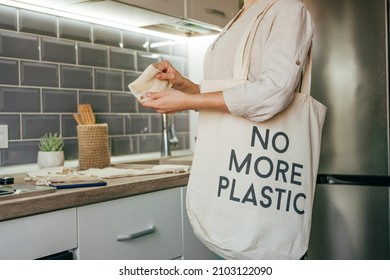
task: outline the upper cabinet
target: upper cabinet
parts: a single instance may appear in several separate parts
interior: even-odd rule
[[[225,26],[232,18],[236,15],[240,8],[240,0],[187,0],[187,9],[186,18],[215,25],[221,27]]]
[[[119,2],[135,6],[153,11],[173,16],[177,17],[182,18],[185,16],[185,1],[187,0],[120,0],[116,2]]]
[[[180,18],[183,18],[197,21],[222,27],[226,25],[235,15],[239,10],[243,0],[119,0],[119,2],[135,6],[156,12]]]

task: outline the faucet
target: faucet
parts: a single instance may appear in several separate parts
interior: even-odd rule
[[[170,125],[169,126],[168,115],[164,113],[162,115],[162,137],[161,152],[161,156],[164,157],[170,157],[171,155],[171,147],[175,147],[179,142],[179,141],[176,135],[174,124]]]

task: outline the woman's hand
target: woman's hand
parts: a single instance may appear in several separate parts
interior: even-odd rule
[[[142,101],[142,106],[150,108],[160,113],[167,113],[167,114],[179,111],[182,111],[194,109],[193,107],[196,100],[196,96],[201,94],[190,94],[179,91],[174,89],[170,90],[158,92],[149,92],[145,94],[147,98]]]
[[[191,110],[202,110],[202,109],[226,112],[229,112],[224,101],[222,91],[206,93],[202,94],[191,94],[176,90],[172,90],[157,92],[149,92],[145,94],[147,98],[142,101],[142,106],[150,108],[160,113],[172,113],[180,111]]]
[[[161,72],[156,75],[156,78],[160,80],[165,80],[169,82],[172,86],[175,89],[188,93],[199,93],[199,87],[191,81],[188,79],[184,77],[172,66],[169,61],[165,60],[159,63],[153,64],[153,66],[163,72]]]

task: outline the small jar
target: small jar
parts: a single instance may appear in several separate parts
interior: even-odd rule
[[[9,189],[13,189],[14,182],[14,178],[12,177],[0,177],[0,188]]]

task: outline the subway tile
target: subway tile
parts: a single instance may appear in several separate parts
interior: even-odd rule
[[[139,136],[139,145],[140,153],[159,152],[161,149],[161,136],[159,135],[141,135],[143,136]]]
[[[24,35],[16,33],[12,33],[7,31],[0,31],[0,56],[7,57],[21,58],[39,60],[39,40],[37,36]]]
[[[5,29],[17,31],[17,9],[13,7],[5,6],[0,5],[0,29]]]
[[[150,37],[149,40],[149,51],[155,53],[166,54],[170,54],[171,52],[171,47],[173,43],[173,41],[169,39],[157,37]]]
[[[91,68],[71,66],[60,66],[61,82],[61,87],[66,88],[67,88],[93,89],[93,72]]]
[[[161,133],[162,131],[162,115],[160,114],[155,114],[151,115],[151,132],[154,133]],[[170,124],[172,123],[172,118],[169,115],[167,116],[168,124]]]
[[[130,154],[134,154],[138,153],[138,137],[124,136],[122,137],[112,137],[111,142],[112,143],[111,152],[112,156],[117,156]]]
[[[161,57],[158,55],[154,54],[137,52],[137,70],[139,71],[143,71],[151,64],[157,63],[161,61]]]
[[[0,87],[0,100],[3,100],[0,103],[0,112],[40,112],[40,93],[39,89],[22,88],[14,87],[16,88],[10,87]]]
[[[125,93],[111,93],[111,112],[114,113],[136,113],[137,111],[136,103],[138,102],[135,97],[131,94]]]
[[[124,75],[124,86],[123,84],[124,91],[130,93],[130,91],[128,85],[136,80],[140,75],[139,73],[129,72],[125,72]]]
[[[64,139],[64,148],[63,148],[65,160],[77,160],[78,158],[78,143],[77,138],[75,139]]]
[[[76,64],[76,54],[75,43],[73,42],[57,40],[57,39],[42,38],[41,48],[42,56],[42,60],[47,61],[59,62],[72,64]]]
[[[93,42],[97,44],[101,44],[115,46],[119,47],[121,43],[121,32],[120,30],[109,27],[98,25],[93,25]]]
[[[65,137],[77,137],[77,124],[72,114],[64,114],[61,116],[62,136]]]
[[[134,51],[117,48],[111,48],[109,54],[110,52],[110,68],[116,68],[128,70],[135,70],[135,56]]]
[[[9,166],[23,164],[37,163],[37,156],[39,148],[39,141],[17,141],[15,142],[9,142],[9,148],[2,150],[1,155],[1,166]]]
[[[154,110],[153,109],[142,106],[142,104],[138,102],[137,101],[138,111],[140,113],[145,113],[156,114],[158,113]]]
[[[99,123],[106,123],[108,126],[109,135],[123,135],[124,133],[124,123],[123,116],[119,115],[96,115],[96,122]]]
[[[189,130],[189,116],[187,112],[185,113],[177,113],[173,115],[173,121],[175,125],[175,128],[176,132],[188,132]]]
[[[19,9],[19,30],[22,32],[31,33],[50,36],[55,37],[57,36],[57,17],[53,15],[50,15],[27,10]]]
[[[25,33],[17,33],[16,14],[18,9],[0,5],[0,74],[0,84],[9,86],[0,86],[0,124],[9,125],[10,148],[1,150],[0,166],[30,163],[35,163],[38,149],[38,138],[49,132],[60,132],[65,138],[65,160],[78,159],[77,125],[71,112],[77,112],[77,103],[91,103],[98,122],[108,123],[109,128],[111,153],[116,156],[128,154],[159,152],[161,147],[161,115],[151,109],[141,106],[128,89],[128,84],[134,81],[146,67],[163,59],[169,59],[177,70],[188,76],[187,44],[163,38],[93,24],[20,9],[20,30]],[[189,149],[188,112],[181,112],[170,116],[170,121],[175,123],[177,135],[180,142],[175,149]],[[39,37],[43,35],[51,37]]]
[[[172,150],[178,150],[189,149],[189,134],[187,133],[178,133],[177,136],[179,143],[177,143],[175,147],[172,147]]]
[[[136,115],[127,115],[125,121],[126,129],[125,133],[128,134],[147,134],[151,132],[150,125],[150,115],[142,115],[138,114]]]
[[[174,68],[180,73],[184,73],[184,59],[179,57],[169,56],[162,56],[162,59],[167,60],[171,63]]]
[[[8,125],[8,136],[10,140],[20,139],[20,115],[18,114],[0,114],[0,125]]]
[[[20,61],[21,81],[21,85],[39,86],[58,87],[58,66],[54,64],[41,63],[25,61]]]
[[[146,35],[139,33],[132,32],[128,32],[124,31],[123,34],[123,47],[126,48],[130,49],[143,51],[147,51],[147,46],[148,38]]]
[[[42,111],[46,113],[47,112],[77,112],[77,92],[75,91],[60,90],[52,89],[42,89]]]
[[[42,136],[47,133],[60,133],[60,115],[46,115],[48,114],[32,115],[27,114],[22,116],[22,139],[31,139],[43,137]]]
[[[80,43],[78,45],[78,63],[81,65],[97,66],[102,67],[107,67],[108,65],[108,58],[107,47],[101,46],[91,45]]]
[[[0,59],[0,84],[18,85],[19,84],[19,80],[18,69],[19,69],[18,65],[18,61],[16,60]]]
[[[59,37],[61,38],[87,42],[92,42],[91,38],[91,33],[92,25],[89,23],[84,22],[65,18],[60,18],[59,21]]]
[[[80,104],[87,103],[91,104],[92,108],[95,113],[98,112],[102,113],[103,112],[109,112],[109,104],[110,96],[108,92],[104,92],[84,91],[80,91],[79,96],[79,102]]]
[[[95,69],[95,89],[108,90],[115,90],[119,91],[123,90],[123,82],[122,77],[123,75],[121,71],[108,70],[102,69]]]

